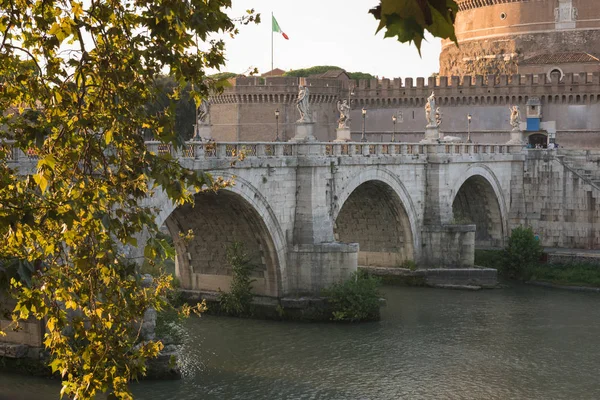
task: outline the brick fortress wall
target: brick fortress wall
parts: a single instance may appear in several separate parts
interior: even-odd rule
[[[542,102],[543,121],[556,121],[556,141],[564,146],[577,147],[596,147],[600,145],[600,73],[583,73],[579,74],[566,74],[562,80],[542,74],[459,77],[418,78],[345,81],[330,79],[307,80],[311,95],[311,104],[317,123],[316,136],[323,141],[334,140],[337,117],[336,101],[348,98],[350,88],[354,86],[352,99],[351,126],[354,138],[358,138],[362,130],[361,107],[367,109],[365,128],[368,139],[373,141],[390,140],[393,130],[392,115],[403,115],[396,125],[397,141],[415,142],[422,139],[425,125],[424,104],[433,89],[443,114],[442,132],[449,135],[464,136],[467,130],[466,114],[474,116],[470,127],[473,140],[483,143],[503,143],[509,140],[510,127],[508,106],[516,104],[521,106],[523,116],[527,101],[532,97],[538,97]],[[275,139],[275,109],[280,110],[279,125],[281,138],[290,139],[294,133],[294,124],[299,115],[295,106],[298,90],[298,78],[251,78],[232,78],[232,85],[221,95],[212,97],[212,109],[213,137],[219,141],[270,141]]]
[[[281,139],[288,140],[295,135],[294,125],[299,116],[296,106],[298,92],[299,78],[291,77],[245,77],[230,79],[231,86],[221,95],[211,97],[211,119],[213,136],[216,140],[225,141],[271,141],[276,139],[276,126],[275,111],[279,109],[279,134]],[[342,81],[331,79],[306,79],[306,83],[309,88],[311,109],[316,125],[316,136],[320,139],[326,141],[335,139],[335,130],[338,117],[336,103],[340,95],[344,91]]]

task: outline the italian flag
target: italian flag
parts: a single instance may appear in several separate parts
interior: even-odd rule
[[[281,33],[283,37],[287,40],[289,40],[289,38],[287,34],[282,31],[275,17],[273,15],[272,17],[272,31],[275,32]]]

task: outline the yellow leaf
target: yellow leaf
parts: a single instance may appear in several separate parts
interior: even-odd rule
[[[114,130],[110,129],[105,132],[105,142],[107,145],[111,143],[113,138],[113,131]]]
[[[54,252],[54,246],[53,244],[49,244],[45,246],[44,251],[46,255],[52,255]]]
[[[83,9],[81,4],[76,2],[72,2],[72,11],[75,17],[79,17],[82,13],[83,15]]]
[[[34,180],[38,185],[42,191],[44,193],[48,185],[48,182],[46,178],[41,171],[40,173],[36,174],[33,176]]]
[[[48,34],[52,35],[56,35],[56,34],[61,28],[59,24],[58,23],[54,23],[48,32]]]
[[[67,300],[69,301],[66,301],[65,305],[67,309],[71,309],[75,310],[77,307],[77,306],[76,302],[72,300]]]

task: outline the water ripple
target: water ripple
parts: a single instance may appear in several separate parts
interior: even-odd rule
[[[140,383],[133,386],[137,399],[159,400],[226,399],[448,399],[599,399],[600,393],[597,372],[600,368],[600,298],[597,294],[573,293],[518,286],[502,290],[477,292],[463,292],[409,288],[386,288],[388,304],[383,310],[381,322],[358,325],[303,324],[209,317],[189,320],[186,324],[188,334],[181,355],[183,379],[178,381]],[[39,393],[52,393],[56,384],[27,378],[0,375],[1,400],[9,392],[15,400],[44,399]]]

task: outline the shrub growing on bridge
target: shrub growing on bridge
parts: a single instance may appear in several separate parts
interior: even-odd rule
[[[333,285],[322,292],[326,296],[332,308],[332,319],[336,321],[344,321],[353,322],[378,320],[380,316],[380,300],[381,296],[379,291],[380,283],[379,279],[363,271],[359,270],[353,274],[351,278],[345,282]]]
[[[227,260],[232,268],[232,281],[229,293],[221,292],[219,300],[222,311],[233,316],[250,316],[253,314],[252,299],[253,301],[252,284],[256,279],[251,278],[252,273],[256,268],[247,253],[243,244],[239,242],[235,242],[227,248]]]

